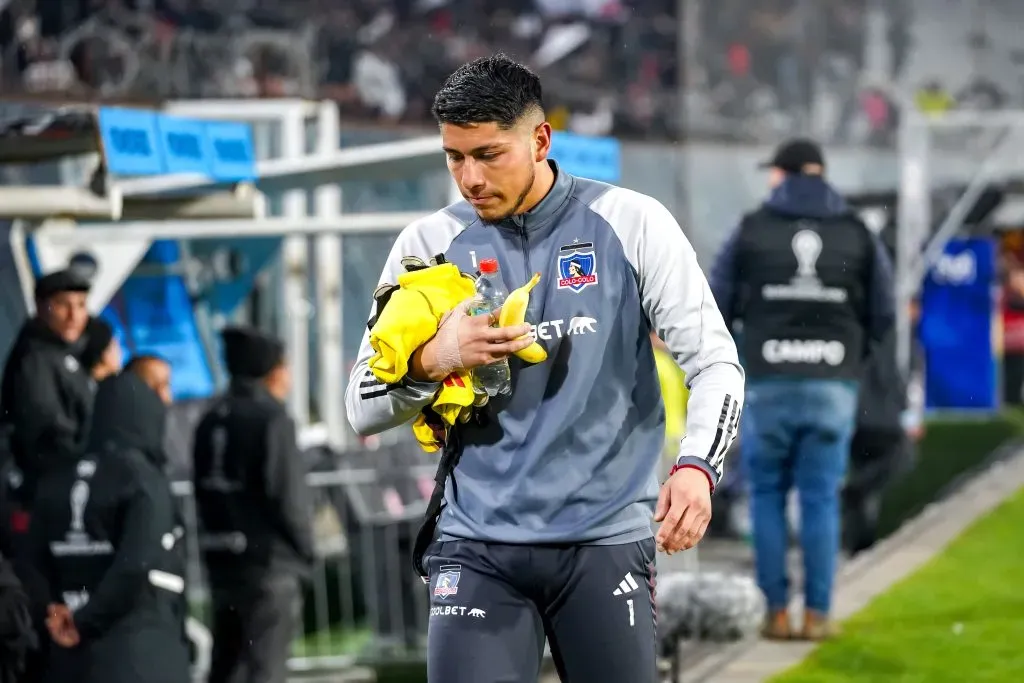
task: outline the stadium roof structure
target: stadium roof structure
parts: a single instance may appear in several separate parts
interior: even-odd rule
[[[419,176],[445,167],[439,135],[345,148],[322,149],[312,154],[292,155],[255,161],[255,179],[244,183],[222,180],[198,172],[126,177],[108,173],[96,105],[73,104],[56,107],[24,106],[18,114],[0,122],[0,164],[39,163],[92,154],[100,158],[87,187],[0,187],[0,216],[36,220],[65,217],[80,220],[114,221],[102,226],[89,225],[89,241],[116,239],[130,229],[133,235],[155,239],[244,235],[253,237],[340,232],[394,232],[421,216],[424,212],[393,212],[333,216],[267,217],[264,196],[292,190],[355,181],[380,181]],[[304,120],[316,117],[322,103],[299,100],[244,101],[207,100],[200,102],[169,102],[161,110],[171,114],[183,113],[208,120],[263,122],[282,120],[282,111],[292,111]],[[75,223],[56,225],[51,221],[45,228],[67,233]]]
[[[99,133],[91,107],[75,106],[48,110],[44,109],[34,116],[19,116],[0,122],[0,164],[14,164],[53,161],[70,156],[99,152]]]
[[[994,230],[1019,229],[1024,228],[1024,178],[990,183],[986,185],[967,211],[962,221],[962,227],[973,229],[986,228]],[[888,219],[895,220],[899,209],[899,192],[894,189],[889,191],[871,192],[848,195],[846,199],[852,207],[861,210],[881,209]],[[941,224],[956,199],[963,196],[968,186],[960,184],[937,187],[932,190],[935,228]]]

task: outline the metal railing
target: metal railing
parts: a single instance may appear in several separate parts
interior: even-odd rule
[[[365,468],[312,472],[307,477],[314,496],[314,529],[319,557],[311,580],[305,586],[303,612],[288,667],[294,672],[331,672],[393,659],[407,660],[422,657],[429,613],[427,592],[410,564],[411,548],[433,481],[433,465],[408,468],[402,477],[390,478],[387,473]],[[208,665],[210,637],[208,629],[211,622],[208,585],[199,550],[197,513],[190,481],[176,481],[173,485],[186,526],[185,543],[187,562],[191,638],[196,647],[195,674],[201,680]]]

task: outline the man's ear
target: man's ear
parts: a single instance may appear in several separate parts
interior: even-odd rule
[[[536,126],[533,132],[533,146],[535,162],[540,162],[546,160],[550,154],[552,138],[552,130],[550,125],[547,121],[543,121]]]

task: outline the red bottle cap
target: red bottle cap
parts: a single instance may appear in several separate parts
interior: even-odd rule
[[[487,258],[481,260],[479,263],[479,269],[482,274],[492,274],[497,273],[499,268],[497,259],[493,258]]]

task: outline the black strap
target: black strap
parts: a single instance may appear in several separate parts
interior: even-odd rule
[[[413,565],[418,574],[426,581],[429,576],[429,570],[422,564],[426,552],[435,539],[437,525],[444,507],[444,498],[447,480],[451,477],[453,486],[453,495],[457,495],[454,473],[462,454],[462,447],[457,428],[453,427],[448,430],[446,442],[434,478],[435,484],[424,515],[424,520],[417,532],[412,553]]]

